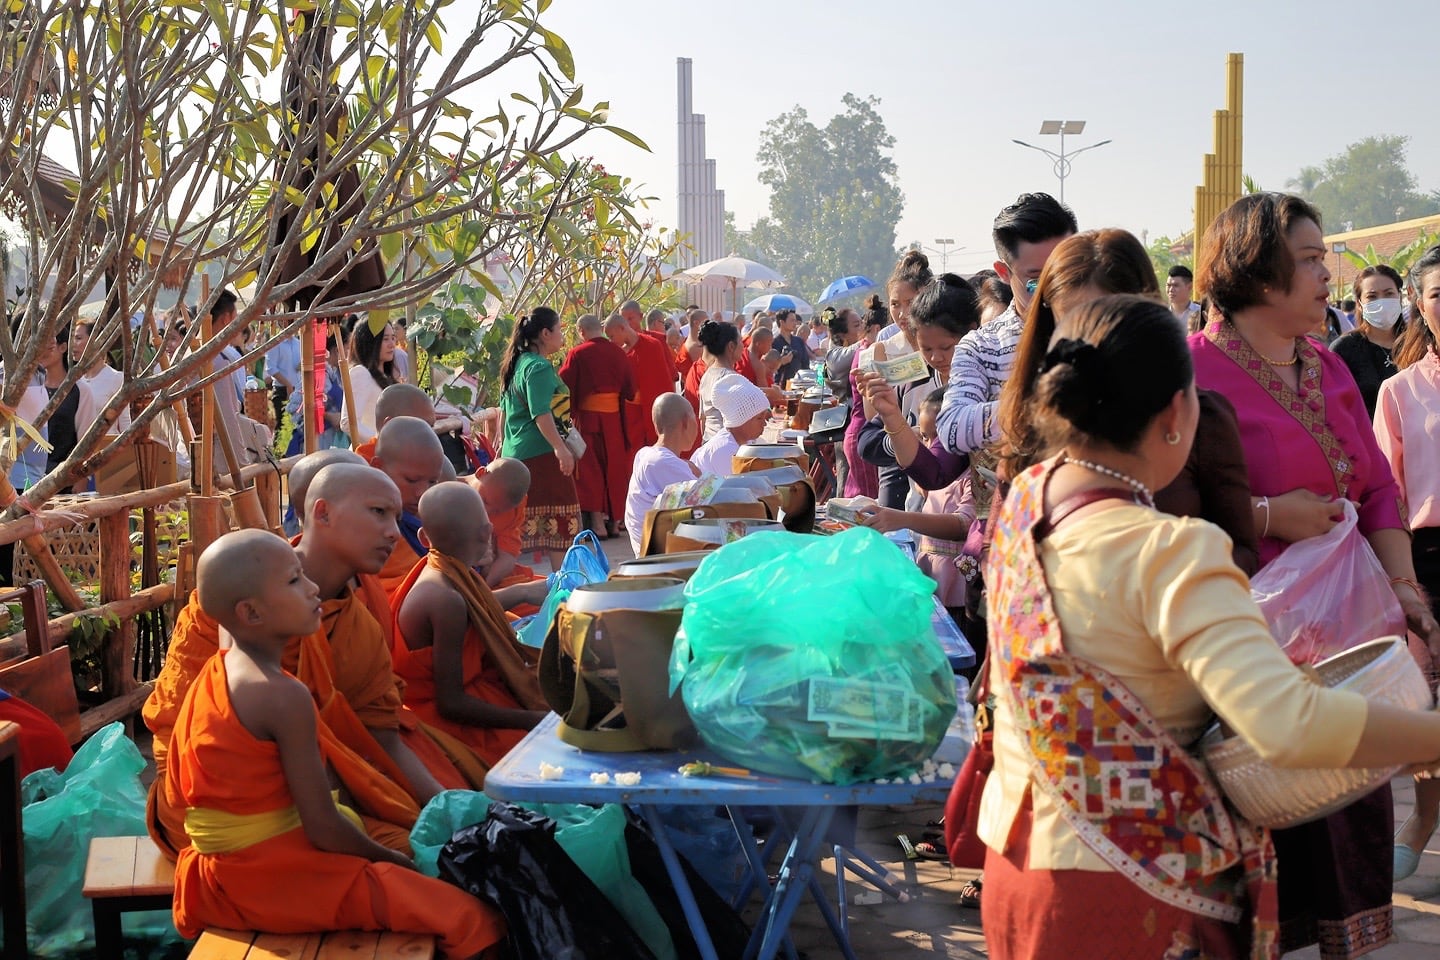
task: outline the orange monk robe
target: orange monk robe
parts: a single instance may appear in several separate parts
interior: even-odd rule
[[[378,435],[357,445],[353,448],[355,453],[360,456],[369,464],[373,459],[378,441]]]
[[[189,846],[180,852],[176,868],[173,914],[177,929],[188,938],[212,928],[291,934],[353,929],[380,930],[439,936],[441,956],[467,958],[500,943],[506,934],[503,918],[492,908],[454,886],[389,863],[376,863],[361,857],[322,851],[311,844],[301,826],[226,853],[201,853]],[[227,686],[223,653],[209,659],[178,711],[164,787],[183,806],[246,816],[294,807],[275,743],[256,739],[233,714]],[[338,767],[347,763],[322,736],[322,755]]]
[[[632,369],[623,349],[603,336],[582,342],[571,349],[559,371],[559,375],[569,388],[572,418],[585,439],[586,450],[575,471],[575,482],[581,511],[603,513],[616,523],[623,518],[634,451],[640,444],[628,436],[623,415],[624,403],[635,398],[635,383]]]
[[[635,400],[626,406],[630,428],[629,437],[643,439],[643,445],[652,445],[659,439],[653,423],[652,410],[655,400],[662,394],[675,392],[677,377],[671,353],[666,345],[650,336],[640,335],[626,354],[633,371],[636,395]],[[636,448],[642,444],[637,439]]]
[[[499,707],[548,710],[536,682],[529,680],[519,696],[507,682],[496,660],[494,648],[499,645],[519,648],[502,608],[477,574],[470,572],[470,583],[482,609],[472,612],[464,641],[462,663],[462,686],[467,695]],[[406,704],[427,722],[461,740],[492,766],[526,735],[527,730],[476,726],[447,719],[439,713],[434,675],[433,647],[411,648],[403,637],[398,617],[404,598],[423,572],[433,564],[427,556],[427,563],[416,566],[396,597],[396,620],[392,655],[397,673],[406,681]]]
[[[391,849],[409,851],[408,834],[420,809],[411,784],[367,729],[397,729],[402,702],[382,629],[354,592],[348,591],[342,598],[322,603],[322,626],[315,634],[293,640],[282,655],[282,664],[312,691],[322,720],[321,740],[333,742],[331,762],[372,838]],[[141,713],[151,733],[157,776],[150,790],[147,814],[151,835],[172,856],[189,844],[183,825],[185,804],[182,797],[168,787],[167,772],[170,748],[184,698],[219,648],[219,624],[202,611],[194,593],[177,619],[164,667]]]
[[[410,571],[422,558],[403,535],[397,541],[393,550],[384,567],[375,575],[388,598],[393,598],[396,589],[404,582]],[[403,517],[401,523],[406,522]]]
[[[403,704],[397,712],[395,724],[385,724],[385,728],[398,728],[401,741],[417,757],[443,789],[481,789],[488,766],[461,742],[426,724]],[[361,573],[358,577],[359,587],[356,594],[381,630],[385,649],[391,649],[394,616],[388,596],[377,576]],[[396,683],[403,700],[403,682],[397,676]]]
[[[522,536],[525,508],[529,497],[522,497],[518,505],[510,510],[489,514],[493,532],[493,546],[496,557],[502,552],[518,558],[523,555]],[[535,574],[534,569],[517,561],[511,572],[496,585],[495,589],[534,582],[545,578]],[[539,612],[539,606],[521,602],[506,612],[506,620],[513,621]],[[483,496],[481,477],[485,471],[483,467],[471,476],[462,479]],[[394,607],[398,614],[398,604]]]
[[[677,375],[677,379],[684,382],[688,376],[690,370],[698,361],[690,356],[686,343],[682,341],[679,347],[674,351],[672,359]]]

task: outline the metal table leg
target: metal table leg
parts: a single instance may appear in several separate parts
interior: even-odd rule
[[[663,820],[657,810],[649,805],[638,805],[639,809],[646,820],[670,877],[701,956],[706,960],[719,960],[716,950],[687,879],[678,855],[669,840]]]

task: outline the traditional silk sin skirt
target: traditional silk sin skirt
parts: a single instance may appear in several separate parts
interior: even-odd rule
[[[579,501],[574,480],[560,472],[559,462],[553,452],[547,452],[522,461],[530,471],[531,482],[527,498],[522,536],[522,547],[524,551],[545,550],[567,550],[580,530]]]

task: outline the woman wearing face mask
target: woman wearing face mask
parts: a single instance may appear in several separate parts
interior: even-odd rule
[[[1396,344],[1394,362],[1400,371],[1379,385],[1374,425],[1377,442],[1391,467],[1408,510],[1415,577],[1428,596],[1432,614],[1440,603],[1440,481],[1439,430],[1435,425],[1440,422],[1440,349],[1436,349],[1440,328],[1440,245],[1428,249],[1411,270],[1411,301],[1414,307],[1413,323]],[[1440,822],[1440,779],[1416,779],[1414,813],[1399,827],[1394,848],[1395,881],[1403,880],[1414,873],[1426,844]],[[1384,266],[1386,290],[1398,291],[1398,285],[1391,286],[1394,271]],[[1430,664],[1432,678],[1436,664]]]
[[[1403,284],[1397,271],[1384,263],[1367,267],[1357,276],[1354,287],[1357,306],[1356,329],[1340,337],[1330,349],[1346,363],[1358,386],[1368,412],[1373,419],[1376,412],[1376,403],[1381,384],[1397,373],[1397,367],[1392,358],[1392,352],[1404,330],[1400,294]]]

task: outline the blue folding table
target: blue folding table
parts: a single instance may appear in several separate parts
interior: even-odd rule
[[[826,832],[837,809],[850,806],[906,804],[943,801],[951,786],[950,782],[830,785],[783,778],[685,777],[677,771],[682,764],[697,760],[728,766],[732,764],[704,749],[680,752],[612,753],[584,752],[561,741],[554,732],[559,718],[552,713],[487,773],[485,792],[492,797],[506,801],[604,804],[621,803],[636,808],[649,825],[703,958],[719,960],[678,857],[657,807],[689,804],[701,808],[725,807],[731,816],[757,882],[768,885],[766,868],[741,813],[744,808],[776,808],[794,813],[786,818],[793,830],[773,888],[767,897],[763,919],[755,928],[745,957],[772,960],[787,941],[787,928],[803,895],[809,890],[846,958],[854,960],[843,919],[828,905],[816,876],[817,864],[829,844]],[[629,787],[614,782],[616,773],[639,772],[641,782]],[[541,779],[541,763],[564,769],[556,779]],[[591,773],[609,774],[609,783],[593,783]]]

